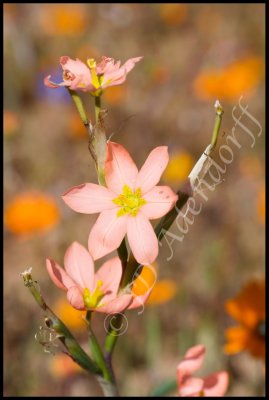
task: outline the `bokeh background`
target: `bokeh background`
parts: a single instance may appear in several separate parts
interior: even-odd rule
[[[157,145],[168,145],[172,161],[161,181],[178,189],[210,140],[214,122],[214,102],[219,99],[224,109],[220,143],[233,129],[232,111],[242,95],[242,102],[263,127],[263,131],[252,149],[249,136],[239,128],[237,135],[242,146],[241,150],[234,148],[234,160],[228,167],[222,183],[209,196],[183,242],[175,241],[173,245],[174,254],[169,262],[170,250],[164,242],[157,261],[158,279],[168,281],[140,316],[135,312],[128,312],[128,330],[119,340],[114,356],[115,371],[122,395],[148,395],[160,382],[175,378],[176,366],[188,347],[200,343],[207,345],[207,357],[201,374],[227,368],[230,374],[229,396],[252,396],[263,394],[263,362],[246,352],[235,355],[224,354],[225,330],[235,323],[225,311],[225,301],[236,296],[248,281],[264,278],[264,190],[264,141],[264,54],[265,4],[9,4],[4,5],[4,222],[5,396],[82,396],[101,395],[100,389],[93,378],[73,367],[67,357],[45,353],[34,337],[43,321],[42,313],[24,286],[19,274],[30,266],[46,300],[66,321],[79,340],[87,346],[87,341],[80,317],[71,313],[64,296],[51,282],[45,269],[45,257],[52,257],[61,263],[67,246],[75,239],[86,246],[89,231],[96,217],[75,213],[63,203],[60,196],[69,187],[85,182],[96,182],[95,169],[87,148],[87,135],[66,90],[45,88],[43,78],[50,73],[56,82],[61,80],[60,56],[65,55],[85,61],[89,57],[100,58],[103,54],[123,61],[143,54],[143,60],[136,65],[124,85],[108,89],[103,98],[103,107],[107,109],[106,125],[108,134],[127,147],[137,164],[141,166],[150,150]],[[104,337],[103,316],[94,317],[94,327],[102,341]],[[89,117],[93,116],[93,98],[89,95],[84,97]],[[259,129],[246,117],[244,123],[256,136]],[[179,234],[175,224],[171,231]]]

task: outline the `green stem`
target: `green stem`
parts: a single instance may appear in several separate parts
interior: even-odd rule
[[[215,122],[212,135],[211,144],[211,151],[214,149],[217,143],[218,138],[220,130],[221,123],[222,121],[222,117],[224,112],[222,108],[222,107],[218,101],[216,101],[215,105],[216,113]]]
[[[28,287],[29,290],[42,310],[46,312],[48,316],[45,320],[46,324],[49,328],[54,330],[58,335],[59,340],[61,341],[74,361],[78,363],[81,367],[90,372],[94,374],[100,374],[101,372],[100,368],[94,363],[86,353],[80,346],[71,333],[65,325],[54,313],[49,307],[46,303],[40,292],[37,288],[31,274],[31,270],[30,269],[21,274],[23,278],[25,286]]]
[[[95,98],[95,119],[96,125],[99,121],[99,116],[101,109],[101,96],[97,96],[93,97]]]
[[[122,284],[123,276],[124,276],[128,261],[128,252],[127,250],[125,238],[124,238],[121,243],[118,249],[117,248],[118,255],[121,261],[122,267],[122,273],[120,285],[120,289],[122,287],[121,284]]]
[[[207,148],[206,155],[203,153],[191,172],[195,172],[195,176],[187,180],[181,189],[177,192],[178,196],[178,200],[172,210],[162,218],[155,229],[155,233],[159,241],[161,241],[166,233],[173,223],[177,217],[179,212],[184,206],[187,202],[189,198],[193,196],[193,190],[192,181],[198,176],[200,172],[203,172],[205,162],[215,147],[217,142],[218,137],[222,120],[223,110],[218,100],[215,104],[216,114],[214,127],[212,136],[211,143]],[[121,282],[121,287],[124,287],[132,282],[137,271],[142,270],[131,253],[128,264]],[[199,163],[200,167],[196,168]],[[199,162],[202,158],[202,163]]]
[[[67,88],[73,100],[81,118],[84,125],[87,127],[89,126],[89,122],[81,99],[75,91],[68,88]]]
[[[98,341],[91,327],[90,318],[91,313],[89,310],[87,313],[86,319],[88,323],[89,339],[89,343],[92,354],[94,360],[103,372],[103,376],[106,381],[112,382],[114,380],[113,379],[107,366],[106,363],[104,356]]]
[[[109,329],[105,342],[105,359],[111,361],[112,354],[119,335],[118,334],[119,331],[122,324],[123,314],[119,313],[120,314],[116,314],[113,318],[113,325],[110,324]]]

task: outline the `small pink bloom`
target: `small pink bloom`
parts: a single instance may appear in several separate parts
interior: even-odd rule
[[[127,232],[128,241],[135,258],[141,265],[150,265],[158,256],[158,241],[152,226],[149,220],[160,218],[170,211],[179,197],[167,186],[156,186],[169,160],[167,146],[161,146],[154,149],[150,154],[139,172],[130,155],[124,147],[114,142],[108,142],[108,154],[105,166],[105,175],[107,188],[96,184],[87,183],[69,189],[62,197],[68,206],[78,212],[91,214],[101,212],[90,233],[88,243],[89,250],[95,260],[117,249]]]
[[[87,60],[87,65],[78,59],[73,60],[67,56],[61,56],[60,61],[63,71],[63,82],[58,84],[50,81],[50,76],[47,76],[44,80],[45,85],[54,88],[61,86],[66,86],[73,90],[81,90],[85,92],[89,92],[95,95],[101,95],[103,90],[107,87],[122,84],[126,79],[127,74],[132,70],[136,63],[142,59],[142,57],[131,58],[121,66],[120,60],[115,63],[114,59],[103,56],[100,63],[96,64],[94,59]]]
[[[227,372],[223,371],[212,374],[204,378],[197,378],[192,376],[194,372],[200,369],[203,363],[205,354],[205,347],[202,345],[198,345],[189,349],[186,353],[183,359],[179,364],[177,368],[177,379],[180,397],[198,397],[202,396],[207,397],[222,397],[227,390],[229,378]]]
[[[126,309],[138,307],[146,301],[150,293],[150,289],[146,295],[140,296],[135,296],[131,293],[123,292],[119,293],[119,286],[122,274],[122,266],[119,258],[115,257],[105,262],[95,274],[94,269],[94,265],[92,257],[86,249],[75,241],[66,251],[64,259],[65,270],[58,265],[53,259],[46,259],[46,264],[49,275],[56,286],[63,290],[67,291],[67,299],[73,307],[79,310],[92,310],[105,313],[112,314],[118,313]]]

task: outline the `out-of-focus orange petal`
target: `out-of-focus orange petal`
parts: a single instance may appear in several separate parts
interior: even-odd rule
[[[149,266],[144,266],[141,273],[140,274],[133,282],[132,291],[137,296],[145,294],[148,290],[154,286],[157,277],[156,268],[151,265]]]
[[[51,196],[42,193],[34,192],[25,192],[18,195],[6,206],[4,214],[4,222],[6,226],[13,234],[20,235],[25,235],[46,230],[53,227],[59,221],[59,210],[54,200]]]
[[[157,282],[156,283],[146,303],[146,304],[151,305],[157,305],[165,303],[171,300],[175,295],[177,291],[177,286],[173,281],[169,280],[161,280]]]
[[[225,306],[228,313],[235,319],[247,326],[252,327],[256,325],[258,321],[265,319],[265,281],[252,281],[247,283],[240,293],[233,299],[226,302]]]
[[[265,222],[265,187],[263,186],[260,190],[258,194],[257,206],[257,210],[259,221],[264,224]]]
[[[70,376],[82,371],[82,368],[76,363],[68,356],[65,354],[57,354],[52,357],[50,364],[50,369],[52,373],[52,375],[58,378],[62,378],[70,377]]]
[[[164,182],[165,181],[171,183],[176,182],[174,183],[178,183],[185,180],[188,176],[191,171],[191,170],[195,163],[194,159],[189,153],[185,152],[181,152],[171,156],[167,167],[163,175]]]
[[[69,36],[83,33],[87,28],[89,22],[90,16],[88,9],[85,5],[77,4],[42,4],[39,16],[39,20],[40,28],[44,33],[51,35],[64,35]]]
[[[249,338],[246,348],[247,346],[247,349],[253,357],[265,359],[265,348],[266,346],[265,341],[265,337],[262,337],[257,335],[253,335]]]
[[[79,113],[72,113],[70,117],[70,132],[73,137],[78,138],[84,138],[88,136],[88,134],[87,130],[78,114]]]
[[[226,302],[225,306],[226,310],[234,319],[251,328],[255,327],[259,319],[259,315],[254,311],[244,306],[245,307],[240,307],[239,303],[233,300],[231,300]]]
[[[11,135],[18,131],[19,127],[19,119],[18,115],[14,112],[9,110],[4,110],[4,135]]]
[[[226,302],[225,306],[228,313],[235,319],[240,322],[240,326],[230,328],[226,330],[225,334],[227,341],[224,350],[227,354],[234,354],[243,350],[249,351],[254,357],[265,358],[265,337],[264,333],[265,315],[265,280],[259,281],[251,281],[247,283],[236,297]]]
[[[86,312],[84,311],[79,311],[72,307],[65,299],[61,299],[55,304],[54,309],[57,316],[71,329],[78,330],[76,331],[85,330],[86,326],[85,322],[83,318],[84,316],[85,318]]]
[[[103,100],[112,105],[117,104],[123,102],[126,97],[127,91],[126,86],[122,86],[118,85],[120,86],[115,86],[107,88],[103,95]]]
[[[230,328],[225,331],[225,335],[227,342],[224,347],[224,352],[227,354],[235,354],[244,350],[248,341],[249,333],[245,328],[238,326],[236,327],[232,327]]]
[[[199,98],[207,100],[219,98],[223,100],[230,101],[237,100],[239,96],[246,93],[250,94],[257,86],[264,75],[264,59],[257,57],[248,57],[234,62],[220,70],[213,69],[209,71],[200,73],[194,81],[193,85],[195,93]]]
[[[159,7],[160,16],[163,21],[168,25],[174,26],[178,25],[182,23],[186,20],[188,13],[188,8],[186,4],[160,4]]]

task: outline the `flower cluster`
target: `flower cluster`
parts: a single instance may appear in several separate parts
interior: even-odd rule
[[[158,255],[158,240],[150,221],[165,216],[174,206],[178,197],[168,186],[159,186],[158,183],[169,161],[167,146],[161,146],[152,150],[139,172],[127,150],[120,144],[108,141],[106,147],[104,170],[105,186],[92,183],[85,183],[74,187],[65,192],[62,197],[65,203],[75,211],[88,214],[100,214],[89,235],[88,242],[88,250],[75,241],[67,250],[64,259],[65,271],[53,259],[47,259],[47,269],[51,278],[56,286],[66,291],[69,303],[78,310],[88,310],[107,313],[118,313],[124,310],[137,307],[145,302],[149,296],[154,284],[142,295],[138,295],[128,287],[120,287],[123,271],[120,257],[115,257],[105,262],[95,274],[93,262],[109,254],[119,248],[126,235],[131,250],[137,262],[142,265],[149,265],[155,261]],[[63,82],[56,84],[50,81],[50,76],[45,78],[45,84],[50,87],[65,86],[72,90],[81,90],[99,97],[105,88],[123,83],[127,75],[135,65],[142,57],[131,58],[121,66],[120,62],[108,57],[102,57],[101,62],[97,63],[92,59],[87,59],[87,65],[80,61],[64,56],[59,60],[63,70]]]
[[[139,171],[128,151],[121,145],[106,139],[105,132],[98,145],[97,131],[102,124],[100,116],[100,97],[107,87],[122,84],[134,66],[142,57],[130,58],[122,67],[120,61],[115,62],[113,58],[103,57],[99,63],[89,57],[86,65],[78,59],[74,60],[64,55],[59,61],[63,71],[63,83],[53,83],[48,75],[44,80],[46,85],[53,88],[64,86],[72,91],[81,90],[95,96],[95,107],[96,123],[92,128],[93,143],[89,145],[97,170],[99,183],[84,183],[68,189],[62,196],[63,201],[74,211],[85,214],[99,214],[88,236],[88,250],[75,240],[67,249],[64,258],[64,269],[52,258],[47,258],[46,263],[48,274],[56,286],[66,292],[68,303],[84,317],[83,321],[90,323],[88,311],[109,314],[120,314],[125,311],[143,306],[148,299],[154,304],[160,304],[167,301],[175,295],[176,289],[175,283],[165,279],[157,283],[155,292],[152,290],[156,282],[156,271],[152,265],[158,256],[158,239],[150,221],[163,217],[174,208],[178,200],[178,195],[168,186],[158,184],[169,162],[168,150],[166,146],[153,148]],[[202,365],[205,354],[205,346],[199,345],[189,349],[176,369],[179,397],[224,396],[228,385],[228,374],[224,371],[218,372],[203,378],[197,378],[192,376]],[[118,249],[118,255],[106,260],[96,272],[94,262],[110,254]],[[139,266],[131,278],[125,282],[126,272],[132,265]],[[174,169],[178,179],[177,164],[178,160],[174,160],[167,175],[174,175]],[[81,101],[75,100],[80,115],[86,115]],[[101,351],[95,346],[95,352]],[[193,162],[188,158],[188,165]],[[184,171],[184,178],[188,171]]]

